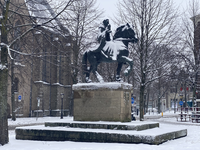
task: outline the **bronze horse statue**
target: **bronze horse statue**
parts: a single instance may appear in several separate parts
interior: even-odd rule
[[[123,25],[117,28],[112,41],[103,41],[106,42],[102,48],[102,50],[97,52],[96,51],[94,52],[91,50],[86,51],[83,55],[82,61],[83,73],[85,76],[85,82],[92,82],[89,78],[91,70],[93,73],[97,78],[99,82],[104,82],[104,81],[101,75],[97,72],[97,68],[100,63],[103,62],[118,62],[117,72],[116,77],[116,81],[121,81],[120,74],[123,63],[124,65],[125,63],[129,65],[128,68],[125,69],[124,74],[127,75],[131,72],[133,66],[133,62],[132,59],[128,58],[129,53],[128,48],[128,46],[129,42],[134,43],[135,43],[139,40],[135,37],[135,33],[132,27],[127,23],[126,25]],[[87,66],[87,59],[90,64],[90,65],[89,69]]]

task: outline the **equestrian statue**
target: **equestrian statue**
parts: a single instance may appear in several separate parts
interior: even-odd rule
[[[129,64],[128,68],[125,69],[124,74],[127,75],[131,72],[133,66],[133,62],[132,59],[128,58],[129,53],[128,48],[128,46],[129,42],[134,43],[135,43],[139,40],[135,37],[135,33],[133,29],[128,23],[117,28],[112,41],[110,37],[111,30],[111,26],[108,19],[105,19],[99,27],[99,32],[97,38],[97,42],[99,43],[98,47],[88,51],[84,52],[82,60],[83,73],[85,78],[85,82],[89,83],[90,81],[91,83],[90,76],[90,72],[93,72],[99,82],[104,82],[103,77],[97,72],[97,68],[100,63],[103,62],[118,62],[118,64],[116,76],[116,81],[120,81],[121,80],[120,75],[121,69],[123,64]],[[90,64],[90,67],[87,67],[87,60]]]

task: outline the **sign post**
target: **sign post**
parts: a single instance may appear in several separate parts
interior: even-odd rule
[[[65,94],[61,93],[61,119],[63,119],[63,99],[64,95]]]
[[[180,101],[179,103],[181,107],[181,115],[182,113],[182,109],[183,101]]]
[[[38,107],[36,121],[38,119],[38,115],[40,103],[40,99],[41,98],[37,97],[38,102],[37,105]]]

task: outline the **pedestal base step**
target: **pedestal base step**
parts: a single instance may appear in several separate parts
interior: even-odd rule
[[[126,130],[119,130],[97,129],[92,129],[61,127],[54,127],[36,126],[33,126],[29,127],[17,127],[15,131],[16,131],[16,139],[27,140],[53,141],[66,141],[87,142],[101,142],[106,143],[104,142],[111,143],[140,143],[157,145],[167,141],[170,140],[183,137],[187,135],[187,129],[182,129],[160,128],[155,128],[147,130],[142,131]]]
[[[48,127],[65,127],[78,128],[82,128],[99,129],[106,129],[123,130],[133,130],[140,131],[148,129],[150,129],[154,128],[159,127],[159,123],[151,122],[153,123],[142,122],[136,121],[128,123],[114,122],[81,122],[77,121],[67,122],[62,122],[58,121],[60,122],[45,122],[45,126]]]

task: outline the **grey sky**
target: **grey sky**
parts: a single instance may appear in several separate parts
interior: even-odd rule
[[[112,17],[112,16],[117,10],[116,5],[119,0],[97,0],[97,4],[98,4],[100,9],[104,9],[105,13],[105,18],[107,18]],[[176,6],[181,9],[184,8],[186,8],[186,6],[190,0],[173,0],[173,1],[175,5]]]
[[[109,19],[113,17],[113,13],[114,15],[117,11],[117,7],[116,6],[118,1],[122,1],[120,0],[97,0],[97,4],[99,7],[99,8],[104,10],[104,19],[107,18]],[[186,9],[189,2],[190,1],[192,0],[173,0],[173,2],[176,8],[177,7],[180,11],[180,12]],[[112,21],[110,20],[111,25],[113,25]]]

